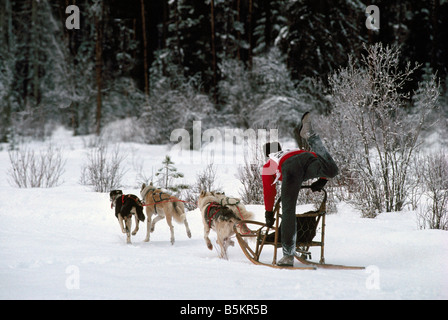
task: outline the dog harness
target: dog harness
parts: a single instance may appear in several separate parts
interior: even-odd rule
[[[214,218],[221,209],[225,207],[220,204],[216,202],[211,202],[208,206],[206,211],[205,212],[205,217],[207,221],[208,219],[208,225],[210,229],[211,227],[211,225]]]
[[[152,195],[153,203],[152,203],[146,206],[153,205],[154,205],[154,210],[156,215],[158,214],[157,211],[157,204],[168,201],[171,202],[175,202],[173,201],[169,201],[173,199],[173,197],[163,192],[158,192],[160,193],[152,193]],[[167,198],[163,198],[162,195],[165,195],[169,197]],[[156,199],[156,195],[158,195],[159,199],[157,201]]]
[[[235,198],[225,197],[220,200],[220,204],[221,206],[232,205],[237,206],[240,202],[240,200]],[[230,203],[230,201],[231,201],[233,200],[236,202],[234,203]]]
[[[122,195],[121,200],[122,200],[122,204],[124,204],[124,202],[125,202],[127,198],[129,198],[135,201],[136,204],[140,206],[144,206],[143,205],[141,201],[137,196],[130,194],[128,195]]]

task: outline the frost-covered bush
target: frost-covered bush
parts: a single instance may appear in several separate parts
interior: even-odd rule
[[[185,207],[189,210],[193,210],[197,208],[196,204],[201,191],[221,191],[222,188],[217,182],[216,176],[217,170],[216,166],[211,163],[209,163],[203,170],[196,175],[196,181],[188,188],[182,189],[179,197],[185,201]]]
[[[243,189],[239,193],[241,200],[246,204],[264,204],[263,191],[263,185],[262,181],[261,170],[266,160],[263,152],[260,146],[254,146],[249,157],[245,157],[244,164],[239,166],[238,169],[237,177],[243,185]]]
[[[105,125],[101,131],[101,137],[104,141],[115,142],[134,142],[141,143],[145,142],[145,135],[144,128],[141,126],[136,117],[131,117],[114,121],[113,121]]]
[[[124,159],[124,156],[120,155],[118,147],[110,152],[105,144],[101,144],[97,147],[93,148],[87,155],[87,160],[82,167],[81,172],[80,184],[85,185],[92,186],[95,192],[108,192],[114,189],[121,187],[121,180],[124,174],[124,170],[122,169],[121,164]]]
[[[13,186],[21,188],[50,188],[60,185],[62,176],[65,171],[65,165],[66,161],[64,160],[61,149],[49,145],[46,149],[39,152],[25,148],[16,150],[9,151],[9,156],[11,167],[8,171],[9,179],[10,177],[9,183]]]
[[[418,169],[418,175],[422,182],[422,185],[425,191],[422,196],[418,210],[418,215],[420,228],[425,229],[425,228],[434,229],[448,230],[448,154],[443,150],[438,153],[431,154],[423,158]]]
[[[349,174],[346,178],[353,189],[353,202],[366,216],[373,217],[380,212],[400,211],[405,203],[410,186],[409,181],[409,170],[410,164],[418,148],[420,134],[427,123],[427,117],[434,108],[439,94],[438,85],[434,76],[421,83],[414,97],[414,103],[410,113],[408,112],[410,92],[404,92],[404,85],[411,77],[418,66],[407,65],[403,70],[399,64],[400,51],[394,47],[383,47],[380,43],[366,48],[368,54],[360,60],[360,66],[353,60],[349,61],[348,67],[340,69],[329,79],[331,88],[334,109],[331,118],[333,137],[326,137],[333,142],[328,145],[338,161],[346,164],[344,172]],[[338,148],[344,151],[338,153]]]
[[[209,115],[213,112],[215,108],[208,95],[204,94],[201,88],[201,83],[199,75],[188,78],[184,76],[182,69],[172,61],[172,57],[167,50],[161,50],[156,53],[155,60],[151,68],[151,91],[139,121],[140,125],[144,128],[146,141],[148,143],[169,143],[171,133],[174,129],[183,128],[188,130],[192,128],[193,121],[197,120],[210,119]],[[203,128],[212,125],[209,121],[204,121]]]

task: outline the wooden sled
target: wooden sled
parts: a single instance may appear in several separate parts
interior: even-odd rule
[[[318,210],[296,215],[298,229],[297,234],[296,253],[295,258],[302,264],[299,266],[288,267],[282,266],[277,266],[277,249],[281,248],[281,241],[279,235],[279,222],[281,217],[280,210],[280,197],[276,202],[274,209],[276,219],[275,224],[272,228],[267,227],[264,222],[245,220],[234,226],[236,237],[241,248],[248,259],[254,264],[267,266],[275,268],[299,270],[313,270],[317,268],[357,270],[364,269],[364,267],[329,264],[325,264],[324,252],[325,224],[327,192],[322,188],[323,196],[322,201]],[[273,254],[273,259],[271,264],[260,261],[261,255],[265,245],[271,245],[274,247]],[[314,246],[320,247],[320,258],[319,262],[315,262],[311,261],[311,254],[308,249]],[[314,240],[318,227],[321,231],[319,242]],[[311,188],[308,186],[302,186],[302,188]]]

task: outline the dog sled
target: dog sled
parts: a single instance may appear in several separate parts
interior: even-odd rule
[[[296,251],[295,258],[301,263],[300,266],[277,266],[277,251],[281,246],[281,240],[279,222],[281,217],[280,210],[280,197],[277,201],[274,208],[275,220],[275,225],[270,228],[265,223],[257,221],[247,220],[242,221],[234,226],[234,231],[239,244],[246,257],[254,264],[268,266],[273,268],[303,270],[313,270],[318,268],[333,269],[344,269],[351,270],[363,269],[365,267],[330,264],[326,264],[324,255],[325,243],[325,225],[327,192],[322,188],[323,197],[320,206],[317,210],[308,212],[301,214],[296,214],[297,224],[297,232]],[[262,259],[262,253],[267,250],[264,246],[274,246],[272,263],[266,262],[265,254]],[[319,262],[313,262],[310,250],[311,247],[320,247],[320,257]],[[315,239],[318,229],[321,235]],[[302,188],[311,188],[308,186],[302,186]]]

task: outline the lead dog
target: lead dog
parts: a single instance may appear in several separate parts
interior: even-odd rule
[[[115,208],[115,215],[117,218],[120,226],[123,233],[126,233],[127,237],[127,243],[131,243],[131,239],[130,232],[132,225],[132,215],[134,215],[136,224],[134,231],[133,230],[132,235],[135,235],[139,229],[139,220],[143,222],[145,219],[143,212],[143,208],[139,198],[137,196],[130,194],[124,196],[122,190],[112,190],[110,193],[111,208]]]
[[[174,244],[175,240],[174,235],[174,227],[172,223],[172,219],[179,223],[184,223],[188,237],[191,238],[191,232],[186,218],[184,205],[181,200],[155,187],[151,184],[147,186],[143,184],[140,192],[141,196],[145,203],[147,219],[147,232],[145,242],[148,242],[150,238],[150,232],[154,232],[155,224],[166,217],[167,224],[170,228],[171,236],[171,244]],[[157,214],[157,216],[152,222],[152,215]]]
[[[220,247],[219,257],[227,259],[227,249],[229,245],[233,246],[234,242],[230,238],[234,233],[233,226],[242,220],[228,207],[220,205],[220,199],[212,192],[201,191],[198,200],[198,205],[200,209],[203,220],[204,230],[204,239],[209,250],[213,250],[213,246],[209,238],[210,229],[213,229],[217,234],[217,242]]]

